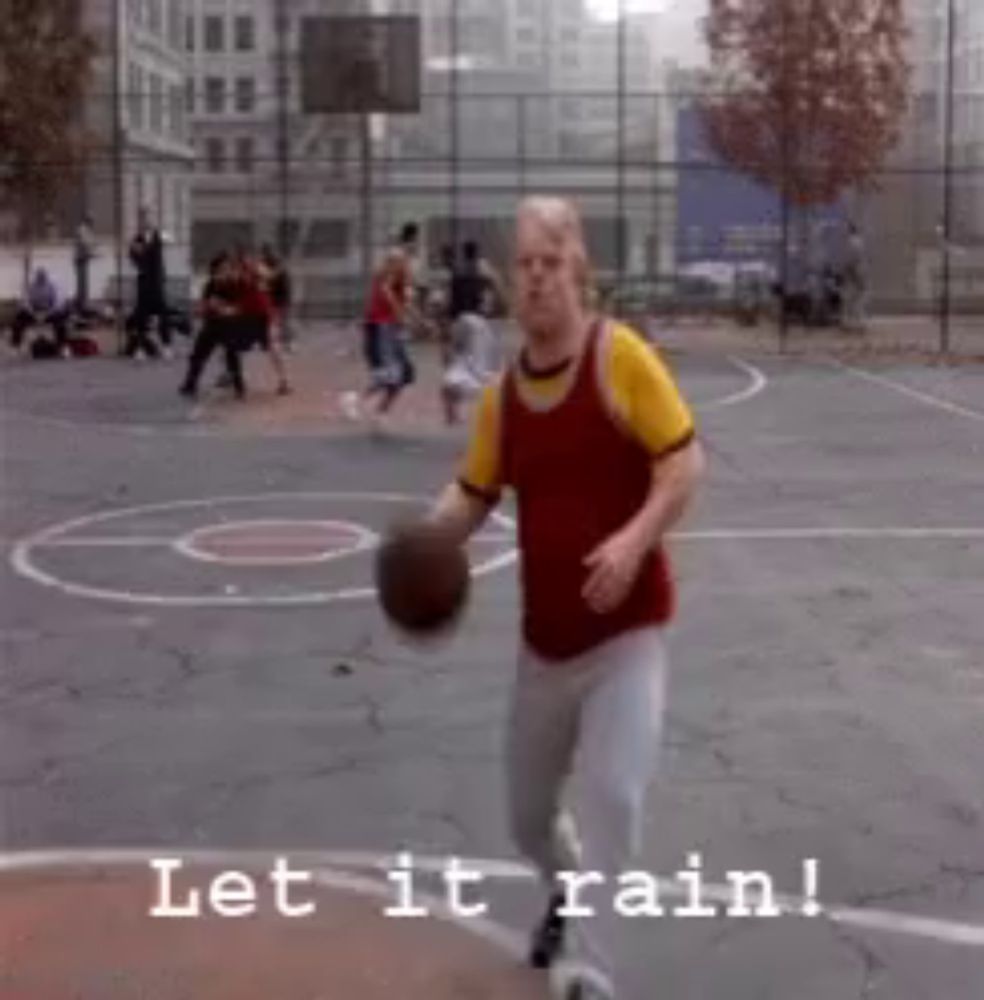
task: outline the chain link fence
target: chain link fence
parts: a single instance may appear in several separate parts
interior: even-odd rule
[[[167,233],[172,298],[186,305],[194,296],[209,259],[219,251],[273,246],[285,255],[295,279],[298,313],[313,321],[355,318],[363,306],[367,265],[408,220],[421,224],[426,265],[436,269],[443,245],[476,239],[486,255],[507,270],[513,216],[518,199],[534,191],[563,194],[581,205],[601,293],[622,309],[674,317],[752,321],[776,316],[778,263],[786,258],[793,321],[821,324],[828,283],[852,267],[863,276],[858,318],[908,316],[942,326],[953,318],[984,326],[984,92],[954,90],[950,136],[944,128],[948,94],[936,91],[914,95],[898,147],[868,189],[847,192],[835,203],[797,212],[785,232],[777,193],[757,186],[715,156],[703,133],[697,92],[633,89],[630,74],[615,73],[609,89],[550,88],[541,66],[441,68],[432,57],[424,68],[419,110],[401,115],[304,113],[299,70],[302,18],[284,3],[234,5],[231,17],[189,0],[157,25],[137,21],[140,4],[120,6],[122,18],[98,66],[87,118],[97,139],[84,184],[67,192],[41,223],[30,263],[49,267],[69,293],[76,283],[72,238],[82,216],[93,216],[97,243],[88,284],[107,302],[132,298],[133,275],[125,252],[143,205]],[[0,218],[0,299],[16,296],[26,265],[13,221]],[[168,55],[152,45],[155,30],[170,46]]]

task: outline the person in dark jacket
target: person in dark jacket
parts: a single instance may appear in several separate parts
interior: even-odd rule
[[[202,324],[192,350],[187,373],[180,389],[181,394],[192,399],[196,398],[201,374],[215,350],[222,347],[225,356],[228,379],[238,398],[245,398],[245,386],[242,374],[240,351],[241,329],[243,318],[243,286],[233,262],[227,254],[219,254],[211,262],[209,279],[203,289],[199,307]]]
[[[138,232],[130,243],[129,252],[130,259],[136,271],[136,305],[128,323],[130,335],[126,353],[138,359],[145,355],[156,356],[159,352],[149,336],[149,326],[152,318],[157,318],[158,334],[165,358],[171,358],[171,336],[169,312],[166,297],[166,283],[167,279],[163,236],[160,230],[152,224],[148,210],[144,208],[139,213]]]

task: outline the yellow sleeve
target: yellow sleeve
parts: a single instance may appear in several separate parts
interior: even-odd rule
[[[474,417],[470,437],[464,458],[459,469],[458,482],[465,490],[492,503],[497,502],[501,488],[500,421],[500,381],[483,389]]]
[[[611,404],[616,416],[646,449],[656,458],[687,444],[695,432],[693,415],[669,371],[654,348],[632,329],[621,324],[613,324],[609,337],[606,375]]]

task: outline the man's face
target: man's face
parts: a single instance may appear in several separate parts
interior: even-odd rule
[[[576,248],[572,239],[560,235],[534,216],[520,217],[517,229],[515,271],[516,313],[521,326],[531,334],[550,334],[576,320],[581,308],[581,291],[577,279]]]

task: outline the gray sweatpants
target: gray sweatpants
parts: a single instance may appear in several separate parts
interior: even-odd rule
[[[594,916],[573,921],[566,958],[590,966],[610,982],[614,991],[619,916],[611,906],[616,877],[630,868],[639,851],[646,792],[658,758],[664,703],[666,663],[662,629],[649,626],[623,634],[572,660],[559,663],[544,661],[527,648],[521,652],[511,707],[507,761],[512,834],[520,851],[537,867],[545,883],[554,891],[557,871],[593,871],[605,876],[605,886],[585,891],[578,900],[594,908]]]

